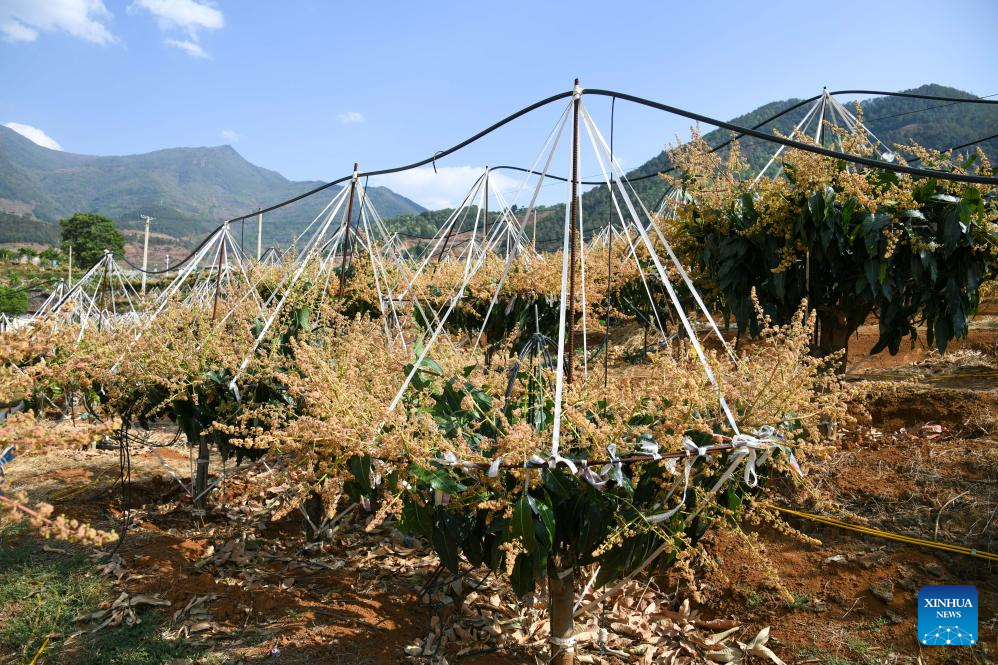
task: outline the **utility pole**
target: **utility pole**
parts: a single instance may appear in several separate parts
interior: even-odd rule
[[[150,225],[154,218],[146,215],[140,215],[144,221],[144,243],[142,269],[141,288],[141,293],[144,295],[146,291],[147,276],[146,272],[148,268],[148,252]]]
[[[259,262],[261,258],[262,246],[262,208],[258,208],[257,231],[256,254],[256,261]]]

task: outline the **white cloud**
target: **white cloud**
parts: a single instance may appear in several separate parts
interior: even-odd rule
[[[403,172],[377,177],[377,181],[371,184],[383,185],[429,209],[453,208],[460,205],[476,180],[482,175],[485,167],[475,166],[452,166],[450,167],[437,167],[436,174],[432,167],[423,167]],[[516,194],[521,181],[498,172],[493,172],[490,177],[491,186],[499,189],[508,203],[515,203],[511,200]],[[521,205],[526,201],[525,197],[521,196]]]
[[[342,124],[357,124],[365,122],[365,117],[361,113],[354,111],[348,111],[337,115],[337,117]]]
[[[224,27],[224,15],[212,3],[199,0],[135,0],[128,8],[129,12],[145,10],[154,16],[161,31],[165,33],[179,31],[186,37],[181,39],[170,37],[164,38],[165,45],[182,50],[193,58],[209,58],[208,54],[199,43],[199,30],[216,30]]]
[[[240,137],[238,133],[231,129],[222,129],[220,132],[222,138],[229,142],[233,143],[239,141]]]
[[[60,144],[42,130],[32,126],[15,122],[9,122],[4,125],[9,128],[40,146],[54,150],[62,151],[63,149]]]
[[[128,9],[143,9],[151,13],[156,19],[158,24],[162,30],[180,29],[185,30],[193,37],[199,29],[221,29],[224,25],[224,15],[210,3],[193,0],[135,0]]]
[[[5,41],[16,42],[32,42],[36,40],[40,31],[53,32],[63,32],[75,37],[97,44],[109,44],[117,40],[105,24],[112,16],[101,0],[0,0],[0,34]]]
[[[199,44],[190,40],[179,40],[167,38],[168,39],[164,39],[164,44],[168,46],[182,50],[192,57],[203,58],[208,58],[209,56]]]

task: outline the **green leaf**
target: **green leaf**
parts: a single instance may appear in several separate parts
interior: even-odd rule
[[[536,536],[534,528],[533,515],[530,505],[528,492],[524,492],[520,499],[516,503],[508,530],[511,539],[519,539],[527,553],[533,552],[536,546]]]
[[[434,549],[440,558],[442,563],[452,572],[457,573],[458,571],[459,557],[458,544],[445,529],[435,526],[432,532],[431,541]]]
[[[437,508],[431,541],[443,564],[454,573],[458,572],[460,544],[467,539],[470,525],[467,516],[451,513],[441,508]]]
[[[551,507],[544,500],[535,498],[527,494],[528,501],[534,513],[538,515],[543,526],[547,539],[547,549],[551,549],[555,542],[555,517]]]
[[[348,466],[351,472],[357,481],[363,493],[368,493],[372,490],[371,473],[371,458],[366,454],[362,456],[354,455],[348,462]]]
[[[418,480],[428,484],[434,489],[438,490],[451,494],[459,494],[468,488],[457,481],[444,469],[427,469],[413,465],[410,470],[413,476]]]
[[[535,586],[533,570],[533,563],[530,556],[526,554],[519,554],[515,561],[513,570],[510,579],[511,585],[517,596],[523,596],[533,591]]]
[[[429,539],[432,537],[433,527],[433,511],[431,507],[426,505],[419,505],[415,500],[407,498],[404,503],[401,514],[399,525],[401,530],[406,533],[413,535],[418,535]]]

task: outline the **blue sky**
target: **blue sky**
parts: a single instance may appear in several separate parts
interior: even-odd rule
[[[458,141],[524,105],[568,88],[576,75],[585,86],[622,90],[726,119],[772,100],[816,95],[822,87],[899,90],[934,81],[982,95],[998,93],[998,49],[994,48],[998,3],[989,0],[940,2],[667,2],[377,2],[149,0],[0,0],[0,124],[19,123],[23,131],[39,130],[66,151],[94,154],[131,154],[169,147],[231,144],[250,161],[296,179],[328,180],[345,174],[355,160],[368,170],[409,163]],[[530,165],[559,112],[555,105],[440,163],[437,176],[426,170],[381,181],[429,207],[453,202],[482,164]],[[637,166],[679,135],[688,135],[689,121],[618,103],[615,148],[625,166]],[[594,97],[589,104],[596,121],[606,126],[609,100]]]

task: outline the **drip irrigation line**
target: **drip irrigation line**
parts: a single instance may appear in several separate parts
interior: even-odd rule
[[[918,546],[951,552],[998,562],[998,554],[958,545],[897,534],[859,525],[856,525],[833,518],[808,513],[765,503],[760,503],[762,507],[816,522],[872,536]]]
[[[758,131],[759,126],[818,99],[821,95],[812,96],[795,104],[752,128],[748,128],[629,94],[603,89],[584,89],[582,93],[622,99],[732,131],[737,135],[713,150],[719,149],[742,137],[746,136],[864,165],[914,175],[981,184],[998,185],[998,178],[963,174],[955,174],[891,164],[799,142]],[[385,175],[407,171],[427,165],[436,166],[436,161],[473,143],[511,122],[546,105],[572,96],[574,91],[565,91],[536,102],[509,115],[485,129],[449,148],[435,152],[432,156],[404,166],[358,173],[362,177]],[[871,90],[855,89],[834,91],[830,95],[856,94],[913,98],[957,103],[998,104],[998,100],[978,98],[962,98]],[[271,212],[350,180],[352,174],[331,181],[291,198],[262,209],[226,220],[231,223],[240,222],[260,214]],[[633,181],[659,176],[658,172],[627,179]],[[202,244],[177,265],[182,265],[207,242],[207,238]],[[527,172],[534,172],[520,167],[492,167]],[[602,182],[584,181],[579,184],[606,184]],[[165,270],[146,274],[161,274]],[[552,178],[566,180],[548,175]]]
[[[674,459],[686,459],[712,455],[735,450],[741,446],[730,443],[723,443],[704,447],[701,454],[696,450],[686,450],[661,453],[656,456],[651,454],[641,453],[621,456],[615,459],[590,459],[562,458],[560,465],[564,465],[566,460],[578,465],[592,467],[619,464],[639,464]],[[545,469],[552,468],[550,460],[528,461],[521,463],[513,463],[475,462],[463,461],[454,466],[458,469],[467,469],[488,470],[492,468],[505,469]],[[397,458],[377,458],[376,461],[389,464],[398,464],[407,462],[412,460]],[[720,435],[714,435],[718,438],[729,439]]]

